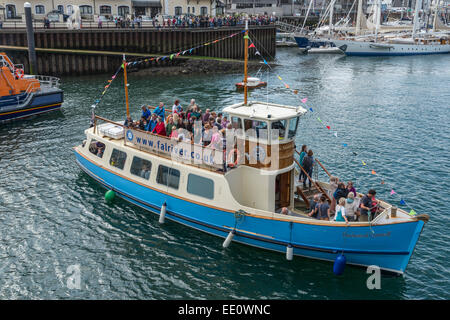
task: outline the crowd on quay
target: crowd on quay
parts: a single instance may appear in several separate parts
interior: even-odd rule
[[[154,28],[212,28],[236,26],[243,25],[245,24],[245,19],[243,15],[231,16],[217,16],[213,17],[207,16],[201,16],[186,15],[182,16],[176,16],[165,19],[161,19],[153,18],[150,25]],[[142,28],[142,16],[131,16],[131,18],[116,17],[112,20],[114,23],[116,28]],[[276,17],[264,15],[253,15],[248,17],[249,25],[266,25],[273,24],[277,19]],[[103,21],[99,19],[98,22],[98,27],[103,28]]]
[[[331,201],[328,201],[326,194],[315,194],[310,204],[308,216],[321,220],[332,220],[345,222],[356,221],[369,221],[369,213],[372,218],[381,210],[379,204],[379,200],[375,199],[376,191],[371,189],[358,201],[356,190],[352,181],[345,182],[334,176],[330,176],[330,189],[327,194]],[[299,163],[304,170],[300,169],[299,181],[303,183],[303,188],[306,189],[306,181],[309,180],[309,188],[311,188],[311,179],[314,163],[313,150],[307,150],[307,146],[303,144],[299,158]]]

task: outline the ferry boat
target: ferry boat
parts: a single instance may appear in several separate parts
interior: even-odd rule
[[[228,115],[233,129],[226,134],[226,148],[212,148],[188,141],[184,141],[154,134],[124,125],[122,121],[114,121],[95,115],[94,126],[85,130],[86,140],[73,148],[77,163],[83,171],[105,188],[126,200],[159,216],[159,222],[163,223],[167,219],[224,239],[222,247],[232,247],[234,242],[283,253],[289,261],[295,256],[331,261],[343,256],[348,264],[359,266],[378,266],[381,270],[398,274],[404,273],[428,216],[424,214],[411,216],[405,211],[380,200],[379,213],[367,221],[341,222],[314,219],[308,215],[310,196],[314,193],[319,193],[330,199],[330,183],[314,180],[304,171],[305,175],[313,180],[313,187],[309,190],[300,187],[296,173],[296,159],[295,140],[301,119],[308,111],[302,107],[248,100],[245,89],[244,101],[223,108],[222,112]],[[129,117],[128,97],[125,89],[127,112]],[[359,193],[356,198],[358,202],[363,195]],[[123,69],[126,76],[126,62]]]
[[[26,117],[58,109],[60,108],[63,102],[63,91],[59,88],[60,80],[56,77],[36,75],[25,75],[23,69],[23,65],[15,65],[4,52],[0,52],[0,123],[7,121]]]

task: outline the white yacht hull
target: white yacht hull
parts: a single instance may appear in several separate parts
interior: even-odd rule
[[[349,56],[395,56],[418,55],[431,54],[450,53],[450,44],[397,44],[399,43],[391,44],[386,44],[362,41],[346,40],[333,40],[334,44]]]

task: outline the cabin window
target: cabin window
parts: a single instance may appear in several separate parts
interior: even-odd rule
[[[253,120],[249,119],[245,119],[244,121],[244,125],[247,137],[254,137],[262,139],[267,139],[267,133],[268,127],[267,122],[263,121]]]
[[[200,10],[201,11],[200,15],[205,16],[209,13],[206,12],[208,12],[208,8],[206,7],[201,7]]]
[[[62,14],[64,14],[64,6],[62,5],[58,5],[57,8],[58,12]]]
[[[150,161],[134,156],[133,159],[130,169],[131,174],[135,175],[147,180],[149,179],[151,170],[152,164]]]
[[[120,169],[123,169],[124,167],[127,155],[125,152],[115,149],[113,149],[110,160],[110,165],[116,167]]]
[[[167,167],[163,165],[160,165],[158,169],[157,178],[157,182],[160,184],[165,185],[172,188],[177,189],[179,188],[180,172],[181,171],[171,168]]]
[[[233,116],[232,118],[231,116],[231,120],[232,128],[235,129],[242,129],[242,122],[241,118]]]
[[[271,131],[272,135],[272,139],[277,139],[281,140],[285,138],[287,121],[285,118],[285,120],[281,120],[275,121],[271,123]],[[277,130],[278,130],[278,132],[274,131]]]
[[[178,16],[182,14],[182,7],[180,6],[176,6],[174,10],[175,17],[176,16]]]
[[[70,15],[73,13],[73,6],[71,5],[67,5],[67,14]]]
[[[191,194],[197,195],[205,198],[212,199],[214,198],[214,184],[213,180],[206,178],[193,174],[189,174],[188,177],[187,188],[187,192]]]
[[[92,14],[92,6],[86,5],[81,5],[83,6],[79,6],[80,12],[80,14]]]
[[[289,121],[289,125],[288,138],[290,139],[295,138],[298,125],[299,119],[299,117],[295,117],[297,118],[291,118]]]
[[[128,14],[129,14],[129,7],[127,6],[119,6],[118,9],[118,15],[124,17]]]
[[[105,148],[105,144],[94,139],[92,139],[89,145],[89,151],[100,158],[102,158],[104,153]]]

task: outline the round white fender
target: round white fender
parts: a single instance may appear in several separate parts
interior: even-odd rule
[[[159,223],[162,224],[164,223],[166,211],[166,203],[165,201],[161,208],[159,220]]]
[[[286,248],[286,259],[290,261],[293,260],[293,248],[291,244],[289,244]]]
[[[228,247],[232,240],[235,234],[235,230],[231,230],[233,231],[230,231],[227,237],[223,243],[223,247],[226,248]]]

